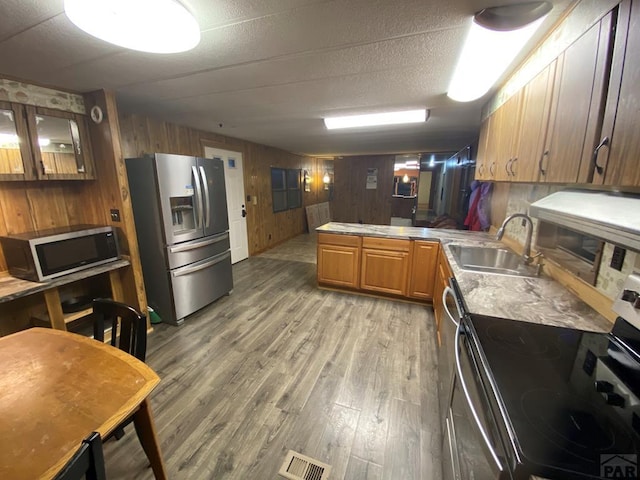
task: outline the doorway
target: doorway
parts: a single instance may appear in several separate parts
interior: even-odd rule
[[[216,158],[222,160],[224,164],[225,185],[229,224],[229,231],[231,247],[231,262],[234,264],[248,258],[248,241],[247,232],[245,195],[243,170],[242,153],[214,148],[205,146],[205,157],[210,158]]]

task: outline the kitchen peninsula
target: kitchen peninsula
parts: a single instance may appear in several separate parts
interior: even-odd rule
[[[502,247],[502,244],[486,233],[465,231],[331,222],[316,229],[318,236],[318,286],[370,293],[425,300],[411,295],[410,285],[432,285],[428,299],[433,301],[437,318],[441,292],[446,285],[439,285],[437,268],[450,269],[450,275],[443,276],[446,282],[451,276],[456,279],[468,309],[471,313],[537,323],[606,332],[611,328],[610,322],[556,281],[544,275],[536,278],[526,278],[466,271],[458,266],[448,245]],[[427,244],[433,247],[428,261],[420,248]]]

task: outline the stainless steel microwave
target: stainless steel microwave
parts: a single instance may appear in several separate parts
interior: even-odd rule
[[[115,260],[119,258],[118,247],[114,230],[109,226],[78,225],[0,237],[0,242],[8,268],[9,274],[15,277],[37,282],[41,282]]]

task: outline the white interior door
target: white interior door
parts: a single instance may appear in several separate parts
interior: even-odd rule
[[[212,148],[213,147],[205,147],[205,157],[210,158],[220,158],[224,163],[225,183],[230,233],[231,253],[231,262],[235,263],[248,258],[248,241],[247,234],[245,194],[244,188],[242,156],[241,152],[236,152]]]

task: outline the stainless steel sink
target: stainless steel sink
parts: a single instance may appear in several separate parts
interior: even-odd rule
[[[449,248],[453,255],[457,264],[461,269],[471,271],[504,275],[527,277],[537,277],[536,267],[528,266],[524,264],[522,256],[506,248],[480,247],[475,247],[455,245],[449,245]]]

